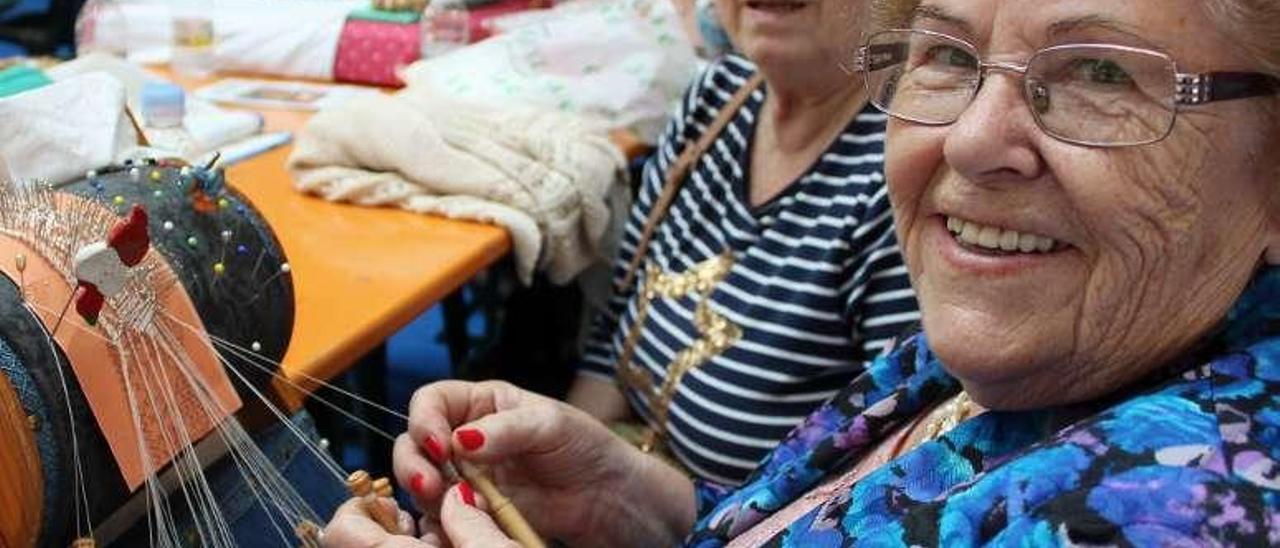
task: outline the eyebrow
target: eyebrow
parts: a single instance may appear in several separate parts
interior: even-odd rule
[[[1048,27],[1046,34],[1050,39],[1075,31],[1093,28],[1098,28],[1122,34],[1139,40],[1146,41],[1129,26],[1099,15],[1089,15],[1055,22]]]
[[[966,34],[972,36],[973,30],[969,23],[957,16],[951,14],[942,8],[936,6],[924,5],[919,5],[913,11],[908,21],[913,25],[920,20],[930,20],[939,22],[956,27],[961,30]]]

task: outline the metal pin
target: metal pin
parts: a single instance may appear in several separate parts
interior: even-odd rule
[[[25,301],[25,279],[26,257],[24,253],[17,253],[14,258],[16,270],[18,271],[20,280],[19,281],[19,287],[20,295]]]

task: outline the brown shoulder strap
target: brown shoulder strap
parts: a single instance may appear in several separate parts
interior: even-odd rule
[[[695,143],[686,146],[666,174],[662,192],[651,209],[645,223],[643,230],[625,274],[618,286],[618,291],[625,291],[634,281],[637,271],[644,259],[652,236],[658,224],[665,216],[674,198],[694,165],[738,112],[753,92],[759,87],[763,80],[760,74],[756,72],[719,111],[718,115]]]

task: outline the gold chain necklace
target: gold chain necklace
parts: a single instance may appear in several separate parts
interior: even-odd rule
[[[942,407],[940,412],[935,417],[931,418],[925,427],[923,441],[935,440],[961,423],[975,415],[975,411],[979,409],[972,401],[966,392],[962,390]]]

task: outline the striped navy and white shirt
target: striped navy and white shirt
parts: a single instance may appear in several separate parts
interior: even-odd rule
[[[683,464],[698,477],[730,485],[740,483],[770,449],[811,411],[845,385],[904,328],[920,319],[897,245],[882,172],[885,115],[869,109],[858,114],[808,172],[767,203],[753,208],[748,201],[749,137],[767,90],[759,88],[697,163],[653,236],[645,259],[667,273],[681,273],[729,251],[734,259],[731,270],[710,295],[710,310],[734,323],[743,334],[733,345],[698,364],[680,379],[668,412],[666,444]],[[697,140],[722,107],[756,70],[742,57],[728,56],[709,67],[692,85],[644,173],[638,200],[630,215],[613,274],[618,283],[630,261],[651,206],[661,192],[666,173],[685,146]],[[632,360],[660,386],[674,357],[701,337],[695,318],[699,295],[651,299]],[[617,360],[637,319],[637,290],[645,279],[643,267],[631,289],[614,295],[608,310],[594,320],[585,350],[582,372],[614,379]],[[633,408],[652,425],[654,411],[635,391],[626,390]]]

